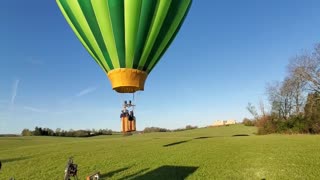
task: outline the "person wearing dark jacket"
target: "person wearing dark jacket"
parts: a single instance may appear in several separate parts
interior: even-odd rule
[[[134,114],[133,111],[130,111],[129,118],[130,121],[135,120]]]

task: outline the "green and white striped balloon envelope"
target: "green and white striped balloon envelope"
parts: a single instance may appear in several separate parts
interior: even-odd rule
[[[86,49],[107,75],[114,90],[120,93],[132,93],[140,90],[144,90],[144,84],[147,77],[175,38],[192,4],[192,0],[56,0],[61,11],[66,20],[78,38]]]

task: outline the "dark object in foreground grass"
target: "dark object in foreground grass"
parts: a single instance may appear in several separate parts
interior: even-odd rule
[[[85,180],[99,180],[100,174],[99,170],[98,172],[93,173],[85,178],[87,179]]]
[[[168,144],[162,146],[164,147],[168,147],[180,144],[190,141],[191,140],[187,140],[183,141],[180,141]]]
[[[143,179],[150,180],[157,180],[157,179],[161,180],[166,179],[164,180],[177,179],[185,179],[190,175],[195,172],[198,168],[199,167],[185,166],[162,166],[150,172],[149,172],[133,178],[130,180],[145,180]]]
[[[65,170],[64,180],[70,180],[70,177],[75,177],[73,178],[77,180],[78,179],[77,174],[78,168],[77,170],[78,165],[73,163],[73,159],[74,158],[70,157],[67,163]]]
[[[1,171],[2,164],[0,160],[0,169]]]

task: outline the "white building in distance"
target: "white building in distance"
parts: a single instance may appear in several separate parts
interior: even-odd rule
[[[220,126],[229,125],[236,124],[236,120],[218,120],[214,122],[213,125],[214,126]]]

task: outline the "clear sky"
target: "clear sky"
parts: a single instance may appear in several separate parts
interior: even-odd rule
[[[235,119],[239,121],[250,116],[246,109],[247,102],[257,104],[260,99],[265,99],[264,95],[266,83],[283,79],[289,59],[304,49],[309,49],[320,40],[320,0],[270,0],[266,1],[248,0],[194,0],[188,16],[176,39],[149,76],[144,91],[136,94],[136,105],[137,127],[139,131],[148,126],[155,126],[167,128],[179,128],[188,124],[202,126],[212,124],[214,120]],[[0,11],[1,26],[0,33],[0,133],[20,133],[23,128],[34,129],[35,126],[48,127],[54,130],[58,127],[64,129],[109,128],[120,131],[120,113],[122,101],[132,96],[119,95],[112,90],[109,81],[104,73],[82,46],[63,17],[54,0],[11,0],[1,2]]]

